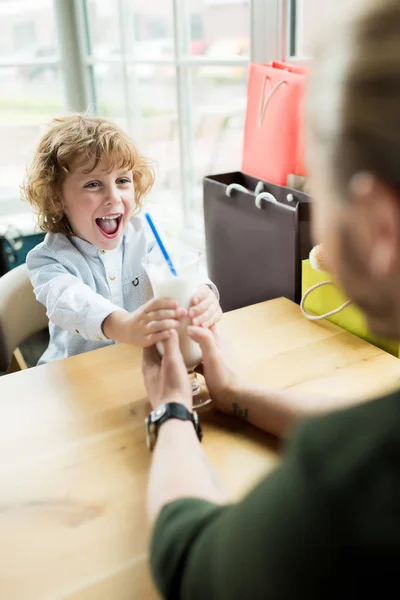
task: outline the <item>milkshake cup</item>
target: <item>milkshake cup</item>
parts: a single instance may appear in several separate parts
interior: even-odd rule
[[[178,276],[173,275],[160,252],[156,247],[141,261],[149,278],[155,298],[162,297],[172,298],[177,302],[180,308],[189,309],[192,297],[196,292],[200,284],[199,277],[200,253],[187,248],[176,251],[173,255],[173,260]],[[190,322],[190,318],[182,318],[178,332],[180,347],[187,368],[190,373],[203,360],[200,346],[188,337],[186,330]],[[163,346],[161,342],[156,346],[161,355],[163,354]]]

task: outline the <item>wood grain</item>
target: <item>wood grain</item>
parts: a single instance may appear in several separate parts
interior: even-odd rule
[[[0,378],[0,528],[2,541],[0,555],[0,597],[9,600],[100,600],[157,599],[147,567],[148,530],[145,514],[145,497],[150,458],[144,443],[144,419],[149,409],[141,374],[141,352],[136,348],[118,345]],[[286,300],[280,299],[225,314],[221,328],[224,339],[239,368],[256,383],[289,388],[320,396],[349,394],[355,397],[370,396],[397,387],[400,380],[400,361],[328,323],[312,323],[305,320],[297,306]],[[276,442],[253,427],[216,413],[212,408],[202,413],[205,449],[232,498],[239,498],[263,474],[274,467],[278,459]]]

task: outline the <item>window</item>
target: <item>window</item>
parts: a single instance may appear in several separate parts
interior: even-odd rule
[[[0,4],[0,140],[0,214],[23,211],[24,207],[22,203],[15,200],[19,197],[19,187],[23,178],[26,162],[44,123],[64,110],[60,67],[57,54],[53,2],[49,0],[22,1],[16,0],[2,0]]]
[[[201,53],[201,50],[204,46],[202,42],[205,34],[204,33],[203,19],[201,14],[195,13],[191,15],[190,21],[191,33],[191,38],[193,43],[199,39],[200,43],[197,47],[197,52]]]
[[[34,21],[22,21],[24,22],[14,24],[14,49],[17,53],[22,52],[27,48],[35,47],[36,41],[36,27]]]
[[[205,174],[240,169],[246,99],[247,67],[250,60],[265,61],[282,57],[279,18],[282,0],[112,0],[34,0],[0,0],[0,73],[2,93],[0,99],[0,135],[3,142],[0,148],[0,215],[26,209],[19,201],[19,188],[31,150],[46,122],[63,112],[88,110],[113,119],[130,133],[140,148],[156,164],[157,178],[150,200],[155,210],[174,228],[182,225],[191,232],[200,231],[202,223],[202,180]]]
[[[289,55],[299,58],[307,58],[312,56],[314,39],[315,40],[322,28],[326,26],[332,14],[339,9],[347,7],[358,0],[324,0],[322,3],[321,0],[292,0],[287,3],[287,13],[289,24]]]
[[[240,168],[245,105],[247,65],[250,59],[250,0],[151,0],[121,1],[115,4],[102,0],[86,0],[83,4],[83,15],[86,44],[85,62],[91,71],[93,96],[92,101],[95,111],[113,118],[127,129],[143,152],[156,163],[157,177],[152,196],[165,220],[176,222],[179,214],[189,228],[201,225],[202,178],[207,173]]]

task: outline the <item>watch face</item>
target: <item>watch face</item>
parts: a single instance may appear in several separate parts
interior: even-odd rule
[[[151,450],[153,450],[155,446],[157,438],[157,424],[159,421],[165,414],[167,410],[167,406],[165,404],[160,406],[156,409],[152,411],[146,420],[146,441],[147,447]]]
[[[147,446],[150,450],[154,449],[157,439],[159,426],[170,418],[184,420],[182,421],[190,420],[194,424],[196,432],[200,441],[202,438],[202,432],[198,415],[195,411],[192,414],[184,405],[177,403],[172,403],[168,404],[164,404],[152,411],[146,419],[146,442]]]
[[[166,412],[166,406],[165,404],[160,406],[157,409],[151,412],[150,416],[153,423],[158,421]]]

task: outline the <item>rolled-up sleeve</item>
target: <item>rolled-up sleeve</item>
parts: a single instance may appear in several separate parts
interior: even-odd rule
[[[76,276],[68,272],[66,268],[50,255],[43,252],[32,252],[28,255],[27,264],[29,274],[37,300],[45,306],[49,320],[60,327],[72,333],[76,333],[88,340],[107,340],[102,330],[102,324],[105,318],[113,312],[122,309],[91,289]]]

